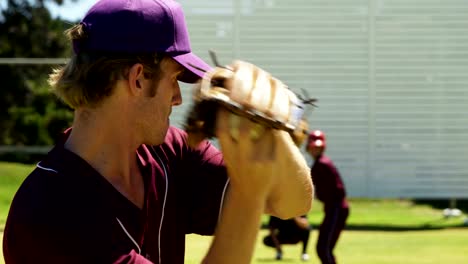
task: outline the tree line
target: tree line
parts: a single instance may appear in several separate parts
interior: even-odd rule
[[[14,145],[18,146],[41,145],[52,145],[60,133],[71,124],[73,113],[67,106],[50,93],[50,88],[47,82],[48,75],[56,65],[37,64],[33,65],[11,64],[0,64],[0,145]],[[6,6],[1,6],[0,21],[0,58],[60,58],[69,57],[71,53],[71,48],[63,33],[72,22],[53,17],[45,4],[46,0],[6,0]],[[57,4],[63,4],[63,0],[53,0]]]

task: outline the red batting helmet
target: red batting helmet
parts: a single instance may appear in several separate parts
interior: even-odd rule
[[[326,145],[325,135],[322,131],[318,130],[315,130],[311,132],[308,137],[308,145],[307,143],[308,148],[313,147],[311,146],[320,147],[324,147],[325,149]]]

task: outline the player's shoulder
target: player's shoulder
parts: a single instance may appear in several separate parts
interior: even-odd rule
[[[69,177],[63,177],[56,169],[49,167],[44,164],[38,163],[34,169],[25,179],[16,193],[16,197],[20,197],[25,200],[30,200],[33,202],[38,203],[49,197],[61,194],[61,190],[64,188],[58,187],[64,185],[69,181]]]
[[[322,155],[320,159],[320,163],[322,164],[323,168],[324,168],[328,171],[333,174],[339,174],[338,170],[333,161],[331,158],[325,155]]]
[[[13,217],[37,219],[42,218],[47,219],[68,217],[72,219],[77,218],[91,210],[99,204],[99,200],[104,194],[100,194],[97,190],[101,184],[100,180],[96,177],[92,176],[92,170],[84,165],[77,161],[71,161],[69,155],[61,151],[53,150],[44,160],[38,163],[36,167],[25,179],[22,183],[14,196],[11,206],[10,213]]]
[[[39,199],[34,198],[40,193],[41,198],[48,193],[44,191],[47,184],[43,181],[38,180],[41,178],[45,179],[49,177],[49,172],[42,173],[37,167],[25,178],[16,192],[13,198],[11,208],[13,209],[14,207],[23,208],[28,204],[33,203],[33,207],[40,202]],[[32,206],[26,206],[30,208]]]
[[[187,144],[187,133],[183,130],[179,128],[174,126],[170,126],[167,132],[164,142],[164,144],[176,145],[180,145],[182,146]]]
[[[67,241],[66,247],[84,241],[83,237],[93,240],[85,243],[92,244],[103,237],[111,237],[109,219],[114,219],[108,206],[102,206],[106,193],[95,191],[97,183],[91,184],[86,179],[82,181],[77,177],[65,173],[40,163],[25,179],[13,198],[5,227],[5,237],[12,247],[19,244],[34,241],[38,237],[47,236],[49,240],[43,241],[45,249],[50,246],[51,241]],[[71,237],[75,242],[68,241]]]
[[[197,156],[199,155],[203,156],[208,157],[216,156],[220,154],[219,150],[208,140],[203,141],[195,148],[191,148],[188,143],[188,137],[187,133],[183,130],[174,126],[170,126],[166,135],[164,143],[158,147],[165,150],[166,154],[169,151],[176,155],[189,155],[189,156],[193,154]]]
[[[182,158],[189,149],[187,142],[187,133],[181,129],[173,126],[170,126],[166,134],[164,141],[159,145],[149,146],[151,145],[142,145],[139,150],[143,152],[148,152],[147,158],[153,157],[157,156],[164,159],[172,160],[176,160]]]
[[[65,179],[64,177],[60,177],[56,172],[43,169],[37,166],[24,180],[15,194],[11,205],[9,217],[16,219],[21,222],[26,221],[33,221],[41,216],[45,218],[56,212],[60,212],[61,205],[67,198],[67,192],[63,192],[63,183]],[[66,210],[67,206],[61,209]]]
[[[326,155],[321,155],[319,160],[321,164],[328,166],[331,166],[329,165],[333,166],[333,162],[330,157],[329,157]]]

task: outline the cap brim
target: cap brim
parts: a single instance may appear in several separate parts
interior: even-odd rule
[[[179,81],[187,83],[195,83],[202,78],[207,71],[211,70],[212,67],[205,62],[200,58],[191,52],[189,53],[173,56],[172,58],[182,65],[185,69],[184,73],[179,77]]]

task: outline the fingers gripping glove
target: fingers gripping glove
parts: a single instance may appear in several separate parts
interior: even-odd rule
[[[237,61],[226,67],[218,66],[207,72],[201,82],[196,85],[193,97],[193,105],[186,119],[185,128],[189,136],[189,145],[196,146],[202,139],[215,137],[216,109],[221,106],[226,108],[237,115],[249,118],[261,127],[284,130],[290,133],[295,143],[300,145],[307,134],[307,123],[304,117],[305,105],[315,101],[315,99],[304,100],[288,88],[284,83],[270,75],[269,73],[250,63],[242,61]]]

